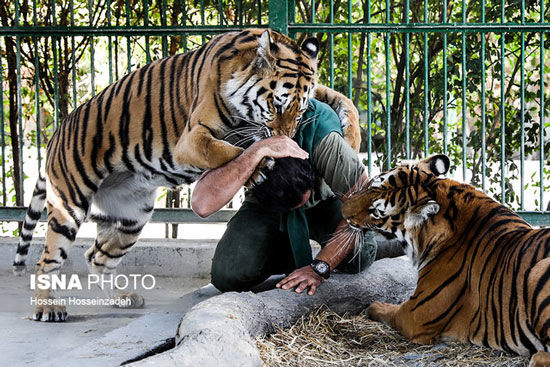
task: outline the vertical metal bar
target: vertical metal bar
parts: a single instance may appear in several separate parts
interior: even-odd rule
[[[428,42],[428,34],[424,31],[424,150],[425,156],[429,156],[429,113],[428,109],[429,95],[429,86],[428,82],[429,72],[428,68],[429,68]],[[424,0],[424,19],[425,23],[428,23],[428,0]]]
[[[219,21],[219,25],[223,25],[224,20],[223,13],[223,0],[218,0],[218,5]]]
[[[296,16],[295,11],[295,0],[290,0],[288,1],[289,7],[288,11],[289,11],[288,17],[289,23],[294,24],[295,24],[296,21],[295,16]],[[295,35],[292,35],[293,38],[295,38]]]
[[[482,164],[482,190],[485,191],[486,187],[486,138],[486,108],[485,104],[486,100],[486,88],[485,84],[486,78],[485,51],[485,39],[486,35],[483,31],[481,34],[481,79],[481,140],[482,150],[481,154]],[[485,0],[481,0],[481,22],[485,24]]]
[[[288,34],[288,2],[284,1],[278,1],[270,0],[269,3],[269,27],[284,34]]]
[[[161,7],[162,5],[161,23],[163,27],[166,27],[167,23],[166,18],[167,18],[167,14],[166,7],[167,7],[166,0],[162,0]],[[167,36],[162,36],[162,54],[165,58],[168,54],[168,49]]]
[[[187,2],[183,1],[183,25],[186,26],[187,16],[187,10],[186,3]],[[184,33],[182,38],[183,46],[184,53],[187,52],[187,35]],[[242,7],[242,4],[241,5]],[[241,11],[242,13],[242,10]]]
[[[5,148],[6,144],[5,140],[4,109],[3,104],[4,106],[3,100],[4,96],[3,83],[3,68],[2,53],[0,48],[0,95],[2,98],[2,103],[0,103],[0,114],[1,132],[1,136],[2,168],[2,192],[3,206],[6,206],[7,202],[6,183],[6,157]]]
[[[330,88],[334,88],[334,37],[333,33],[329,34],[330,51],[329,57],[330,79]],[[333,7],[334,7],[333,0],[330,0],[330,24],[334,24],[334,20]]]
[[[467,109],[466,98],[467,90],[466,79],[467,75],[466,64],[466,33],[462,31],[462,64],[461,62],[462,70],[462,154],[463,178],[462,176],[463,181],[466,181],[467,163],[466,150],[467,144],[467,133],[466,129]],[[466,23],[466,15],[465,0],[462,0],[462,23]]]
[[[109,59],[108,63],[109,65],[109,84],[112,84],[114,80],[113,74],[112,55],[112,40],[111,36],[108,36],[108,55]],[[107,0],[107,15],[108,25],[110,28],[111,24],[111,0]]]
[[[238,22],[239,26],[242,26],[243,24],[243,13],[242,0],[238,0],[237,2],[238,12]]]
[[[295,18],[296,16],[296,9],[295,0],[290,0],[288,1],[289,7],[289,12],[288,16],[289,20],[289,23],[294,24],[295,24],[296,20]]]
[[[410,35],[407,31],[405,34],[405,99],[406,97],[405,106],[405,141],[406,147],[405,149],[406,159],[409,160],[411,156],[410,153]],[[405,0],[405,23],[408,24],[409,20],[410,5],[409,0]]]
[[[504,79],[505,69],[504,65],[505,61],[505,33],[501,32],[500,52],[501,56],[500,58],[501,88],[501,114],[500,118],[501,128],[501,155],[500,153],[501,165],[500,169],[501,171],[501,203],[505,204],[506,200],[506,186],[505,179],[506,175],[505,154],[505,143],[506,121],[505,98],[505,77]],[[501,24],[504,24],[505,20],[504,0],[501,0]]]
[[[368,173],[369,177],[372,176],[372,104],[371,81],[371,34],[369,31],[367,34],[367,43],[366,50],[367,56],[367,115],[368,155]],[[367,23],[370,24],[371,20],[371,5],[370,0],[367,0],[366,4],[367,8]],[[350,3],[353,0],[349,0]]]
[[[386,167],[388,170],[391,169],[392,162],[391,151],[391,92],[390,86],[391,84],[390,73],[390,33],[386,32],[385,35],[385,56],[386,78],[386,144],[387,148]],[[390,24],[390,4],[389,0],[386,0],[386,23]]]
[[[131,43],[130,36],[126,36],[127,44],[127,72],[130,73],[131,71]],[[125,8],[126,20],[126,24],[129,28],[130,24],[130,13],[129,0],[125,0]]]
[[[311,0],[311,23],[314,24],[315,22],[315,0]]]
[[[149,2],[148,0],[144,0],[144,25],[145,27],[149,26]],[[149,35],[145,36],[146,56],[146,62],[148,65],[151,61],[150,52],[150,39]]]
[[[258,25],[261,25],[262,23],[261,15],[262,11],[261,4],[261,0],[257,0],[257,15],[258,19],[257,21]],[[201,10],[203,5],[202,1],[204,0],[201,0]],[[204,43],[204,39],[203,37],[203,41]],[[204,25],[204,22],[203,23]]]
[[[352,48],[352,37],[351,32],[348,32],[348,87],[348,96],[351,100],[352,98],[352,53],[353,55]],[[352,19],[352,15],[351,0],[348,3],[348,23],[350,23],[351,25]]]
[[[524,147],[525,141],[525,69],[525,36],[524,32],[521,32],[521,52],[520,56],[521,68],[520,72],[521,78],[520,92],[521,94],[521,108],[520,112],[521,114],[520,119],[521,123],[520,146],[520,210],[524,210],[524,169],[525,151]],[[521,0],[521,24],[525,24],[525,0]]]
[[[16,38],[16,58],[17,80],[16,79],[17,87],[17,109],[19,141],[18,140],[19,148],[19,173],[20,187],[14,188],[21,193],[22,203],[24,200],[24,175],[23,168],[24,164],[23,159],[23,137],[22,114],[22,101],[21,64],[21,54],[20,56],[21,49],[20,38],[18,35]],[[19,17],[19,1],[16,1],[15,6],[15,22],[16,26],[20,26]]]
[[[92,35],[90,38],[90,58],[91,80],[91,93],[92,97],[95,96],[95,79],[94,50],[94,40]],[[92,5],[93,0],[89,0],[88,2],[89,14],[89,19],[90,27],[93,27]]]
[[[35,92],[36,126],[36,142],[37,150],[38,170],[40,170],[41,164],[41,135],[40,112],[40,102],[39,95],[40,97],[39,80],[39,58],[38,37],[34,35],[33,39],[33,43],[35,52],[34,62],[35,76]],[[37,26],[37,7],[36,0],[33,0],[33,22],[34,26]]]
[[[204,0],[200,0],[200,7],[201,19],[201,23],[204,27],[205,23],[205,13],[204,4]],[[206,39],[204,35],[202,35],[202,43],[204,44],[206,41]],[[259,8],[258,18],[260,19],[261,18],[260,13],[261,12]],[[261,24],[260,21],[259,24]]]
[[[34,35],[33,40],[35,52],[34,64],[35,72],[35,92],[36,126],[36,142],[37,150],[38,170],[41,166],[41,135],[40,112],[40,102],[39,95],[40,97],[39,78],[39,62],[38,51],[39,53],[38,44],[38,38]]]
[[[539,156],[540,164],[540,197],[539,210],[544,211],[544,165],[545,153],[544,148],[545,112],[545,95],[544,90],[545,86],[544,82],[545,78],[544,49],[545,34],[541,30],[540,35],[540,134],[539,138],[540,148]],[[545,0],[541,0],[540,21],[541,25],[544,21]]]
[[[58,57],[57,42],[58,38],[54,35],[52,38],[52,44],[54,75],[54,112],[55,120],[54,118],[55,125],[56,130],[59,125],[59,93],[58,84],[59,86],[58,77]],[[53,26],[57,26],[56,11],[56,0],[52,0],[52,12]]]
[[[448,83],[447,60],[447,33],[443,33],[443,76],[444,80],[443,91],[443,103],[444,107],[443,126],[443,153],[446,154],[448,153],[447,139],[448,127],[448,98],[447,93]],[[443,23],[447,23],[447,0],[443,0]]]
[[[71,53],[72,75],[72,89],[73,105],[73,109],[77,108],[77,85],[76,72],[76,68],[75,53],[76,55],[75,37],[71,35],[71,49],[73,50]],[[75,24],[74,19],[74,0],[70,0],[71,22],[71,27],[74,27]]]

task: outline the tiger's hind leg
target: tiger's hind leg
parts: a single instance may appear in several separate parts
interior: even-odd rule
[[[431,328],[423,327],[422,318],[416,315],[409,311],[407,311],[410,307],[409,301],[399,305],[377,302],[373,302],[367,309],[367,314],[370,319],[382,322],[390,326],[398,331],[404,336],[413,342],[419,344],[432,344],[439,336],[439,331]]]
[[[140,308],[144,306],[144,301],[143,297],[135,292],[120,291],[115,287],[114,283],[108,281],[113,279],[117,274],[116,269],[122,258],[131,249],[138,239],[142,229],[149,218],[143,222],[139,222],[127,219],[98,222],[98,234],[94,245],[88,249],[85,255],[90,274],[94,274],[106,280],[105,284],[109,284],[106,288],[102,288],[107,296],[115,301],[115,305],[124,308]]]
[[[68,253],[74,242],[78,230],[86,214],[86,210],[75,205],[69,206],[68,202],[62,202],[52,194],[48,198],[47,206],[48,218],[48,226],[44,250],[36,266],[35,276],[58,274],[59,270],[66,259]],[[33,313],[32,319],[36,321],[66,321],[67,315],[65,306],[56,302],[51,289],[41,289],[38,286],[35,291],[35,296],[36,306]]]
[[[546,352],[540,351],[531,356],[529,367],[550,367],[550,352]]]
[[[90,273],[106,279],[114,278],[117,274],[116,269],[123,257],[133,246],[138,239],[143,228],[152,216],[156,187],[143,187],[138,176],[130,175],[120,175],[116,177],[108,178],[95,196],[90,216],[91,220],[97,223],[97,237],[94,245],[86,252],[85,256]],[[113,286],[109,289],[103,289],[107,296],[116,301],[116,306],[128,308],[140,308],[145,304],[142,296],[134,292],[121,292]],[[111,185],[114,181],[117,185]]]

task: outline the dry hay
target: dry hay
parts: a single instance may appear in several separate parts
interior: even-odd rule
[[[321,308],[302,318],[289,329],[280,330],[273,334],[256,340],[264,366],[274,367],[279,366],[299,366],[304,367],[337,366],[478,366],[528,366],[528,358],[510,355],[489,349],[472,345],[451,342],[425,346],[412,343],[388,326],[368,319],[364,313],[356,316],[341,316],[325,308]]]

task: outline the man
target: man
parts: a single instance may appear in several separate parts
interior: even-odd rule
[[[372,263],[376,252],[376,244],[370,232],[364,237],[363,250],[354,257],[355,244],[350,238],[348,224],[341,217],[342,202],[353,189],[367,180],[363,166],[353,149],[343,140],[340,119],[328,105],[312,99],[302,119],[310,122],[300,127],[293,140],[284,136],[275,136],[255,142],[239,156],[223,166],[205,173],[197,183],[192,196],[192,208],[198,215],[205,217],[217,211],[230,201],[251,175],[264,157],[280,158],[291,157],[310,160],[318,175],[313,190],[307,190],[297,208],[282,214],[265,205],[255,197],[253,192],[248,194],[242,206],[228,224],[226,231],[217,246],[212,265],[212,284],[222,291],[239,291],[248,290],[274,274],[291,273],[276,285],[286,290],[295,287],[298,294],[308,288],[311,296],[336,267],[344,271],[356,273]],[[323,246],[315,260],[311,257],[310,237]],[[327,244],[333,235],[341,230],[342,236],[336,236]],[[352,257],[357,264],[348,264]]]

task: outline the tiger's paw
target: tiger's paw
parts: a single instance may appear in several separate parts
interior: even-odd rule
[[[16,276],[22,276],[26,274],[26,266],[24,265],[13,265],[13,274]]]
[[[115,302],[115,307],[132,309],[144,307],[145,303],[144,298],[136,292],[122,292],[117,294],[114,298]]]
[[[390,324],[391,317],[395,314],[399,307],[400,306],[391,304],[379,302],[373,302],[367,309],[367,316],[374,321],[378,321]]]
[[[550,367],[550,353],[548,352],[539,351],[533,355],[532,356],[530,360],[529,367]]]
[[[246,187],[250,189],[260,184],[266,180],[265,172],[269,171],[274,168],[275,163],[275,159],[271,157],[264,157],[254,172],[248,180],[245,185]]]
[[[41,299],[37,300],[38,305],[35,308],[32,316],[32,320],[36,321],[51,322],[63,322],[67,320],[68,316],[65,305],[55,304],[60,302],[51,297],[47,299]]]

